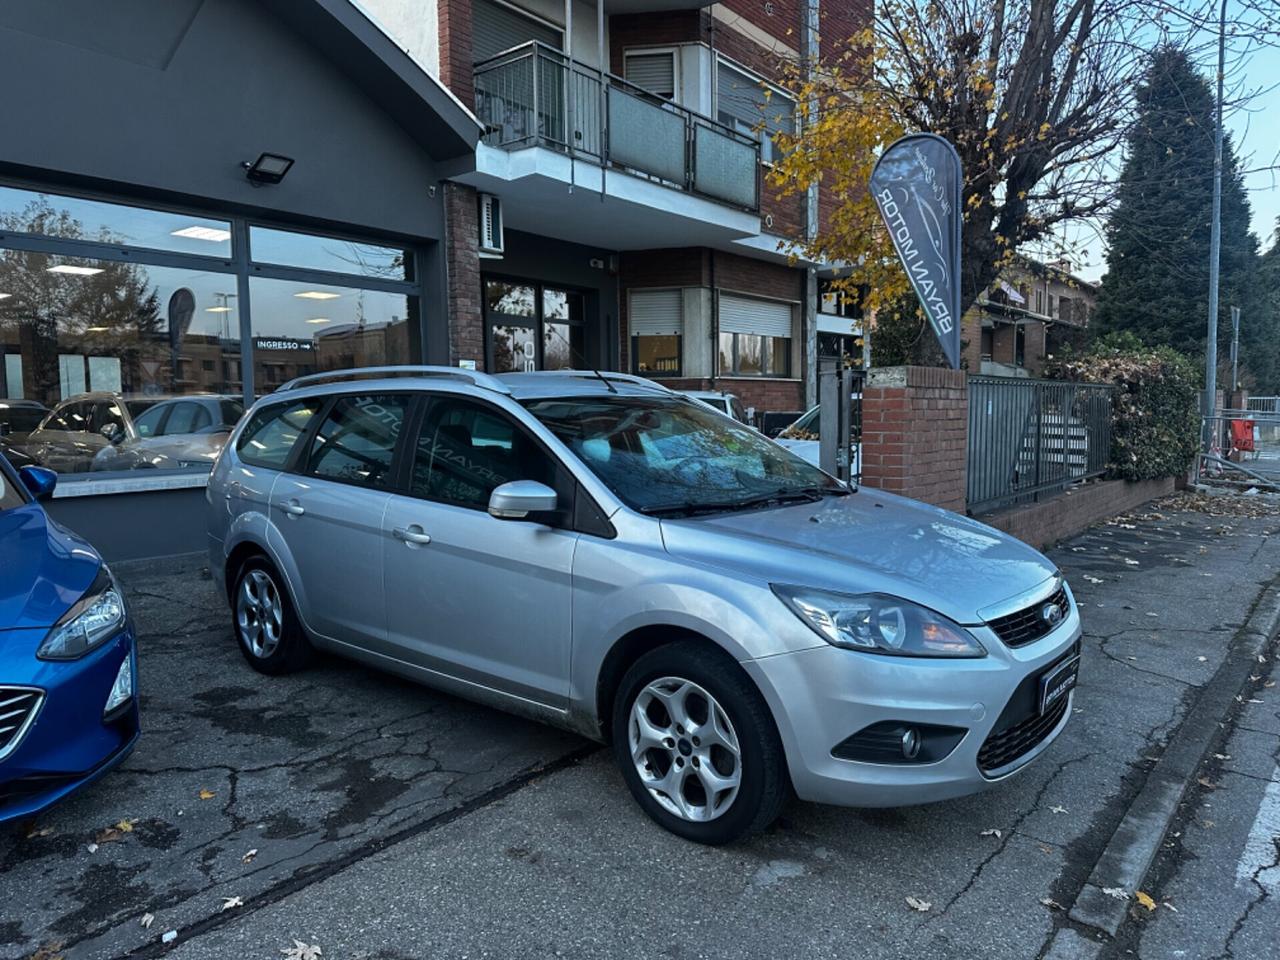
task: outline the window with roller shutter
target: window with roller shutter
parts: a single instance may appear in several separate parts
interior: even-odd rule
[[[557,50],[563,49],[563,31],[496,0],[474,0],[472,7],[472,37],[473,59],[478,63],[491,58],[506,50],[532,40],[537,40]]]
[[[628,322],[632,348],[632,368],[635,373],[648,376],[679,376],[682,368],[682,341],[684,329],[682,291],[678,289],[638,290],[630,292]]]
[[[793,305],[786,302],[757,299],[722,292],[719,297],[718,324],[719,371],[720,375],[790,377]]]
[[[674,50],[627,52],[624,59],[624,70],[625,78],[628,82],[668,100],[674,100],[677,80],[676,75],[676,55]]]

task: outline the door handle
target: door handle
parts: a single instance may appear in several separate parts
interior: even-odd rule
[[[295,499],[291,499],[281,504],[280,508],[287,514],[296,517],[305,514],[305,508]]]
[[[428,545],[431,541],[431,537],[417,524],[413,524],[407,527],[394,528],[393,532],[393,536],[407,545]]]
[[[232,500],[234,495],[239,495],[241,489],[241,485],[239,481],[231,481],[228,485],[228,489],[226,493],[224,493],[224,499],[228,501]]]

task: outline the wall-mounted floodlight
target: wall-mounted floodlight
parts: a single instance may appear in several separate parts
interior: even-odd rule
[[[280,155],[264,152],[253,162],[246,161],[241,164],[246,172],[246,176],[254,185],[277,184],[282,181],[294,163],[293,159]]]

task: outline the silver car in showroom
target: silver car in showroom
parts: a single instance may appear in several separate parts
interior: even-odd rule
[[[1053,563],[1021,542],[967,518],[872,489],[850,489],[747,427],[637,376],[575,371],[491,375],[453,368],[413,367],[318,374],[293,381],[253,405],[216,461],[208,487],[210,569],[228,597],[238,644],[254,669],[274,675],[302,667],[314,648],[336,652],[468,698],[609,742],[634,799],[660,825],[693,841],[722,844],[771,823],[788,797],[856,807],[906,805],[967,795],[1012,775],[1043,752],[1069,722],[1082,632],[1071,592]]]

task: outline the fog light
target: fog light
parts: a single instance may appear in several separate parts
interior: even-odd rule
[[[131,699],[134,691],[132,664],[132,655],[126,656],[119,669],[103,711],[104,716],[108,715]]]
[[[920,739],[918,731],[914,728],[909,728],[902,734],[901,744],[902,754],[905,759],[913,760],[918,756],[920,748]]]

